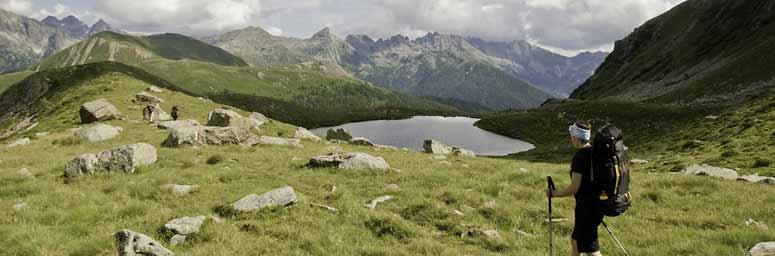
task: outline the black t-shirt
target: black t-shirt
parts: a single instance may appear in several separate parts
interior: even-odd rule
[[[587,147],[578,150],[574,156],[571,165],[571,171],[582,175],[582,180],[581,185],[578,191],[574,196],[577,200],[578,203],[579,199],[593,199],[599,196],[600,192],[592,183],[591,174],[592,176],[591,167],[592,167],[591,160],[592,147]]]

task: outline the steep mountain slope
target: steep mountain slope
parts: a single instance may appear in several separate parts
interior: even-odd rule
[[[163,34],[139,37],[130,36],[106,31],[89,38],[44,60],[32,69],[41,70],[71,66],[104,61],[116,61],[128,64],[138,64],[149,60],[162,59],[180,60],[185,59],[195,60],[230,66],[248,66],[243,60],[221,49],[188,37],[176,34]]]
[[[614,51],[591,78],[572,94],[572,98],[587,99],[614,97],[637,101],[651,100],[659,102],[710,103],[724,103],[737,102],[749,94],[756,94],[758,88],[772,85],[775,75],[772,71],[775,55],[769,54],[775,50],[775,2],[764,0],[736,1],[732,0],[715,0],[711,1],[691,0],[683,3],[666,13],[647,22],[624,39],[617,42]]]
[[[0,73],[23,69],[28,67],[59,50],[75,43],[75,39],[68,36],[63,32],[33,19],[0,9]]]
[[[584,52],[572,57],[566,57],[533,45],[525,41],[499,42],[493,42],[471,37],[465,39],[484,53],[490,56],[511,61],[508,65],[501,65],[506,71],[536,86],[557,96],[566,97],[593,74],[595,70],[604,60],[608,53],[604,52]]]
[[[48,16],[41,21],[42,23],[59,30],[63,32],[69,36],[73,38],[78,38],[78,39],[87,37],[89,35],[90,27],[74,16],[70,15],[60,20],[57,18],[52,16]]]

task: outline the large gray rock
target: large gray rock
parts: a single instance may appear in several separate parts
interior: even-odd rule
[[[740,176],[736,179],[739,181],[743,181],[753,183],[759,183],[764,184],[775,185],[775,178],[763,176],[759,176],[758,174],[755,174],[751,175],[746,175]]]
[[[353,138],[351,133],[348,129],[344,128],[340,128],[336,129],[329,129],[327,132],[326,139],[329,140],[336,140],[345,141],[349,142]]]
[[[140,102],[157,103],[163,103],[164,101],[160,98],[152,95],[144,91],[143,91],[136,94],[135,95],[136,100]]]
[[[242,117],[239,113],[231,110],[217,109],[209,113],[208,118],[207,126],[228,127],[238,127],[243,128],[248,130],[255,129],[258,131],[265,122],[254,118],[247,117],[249,118]]]
[[[366,138],[362,137],[355,137],[357,138],[353,138],[350,142],[351,144],[356,145],[362,146],[373,147],[375,146],[375,144]]]
[[[153,122],[160,121],[165,121],[172,120],[172,117],[168,113],[163,110],[159,104],[155,104],[149,117],[149,121]]]
[[[260,113],[256,112],[252,112],[249,116],[248,118],[251,118],[259,121],[263,123],[265,123],[269,121],[269,119],[264,115]]]
[[[321,156],[317,156],[312,158],[309,163],[309,166],[315,168],[336,168],[343,169],[366,170],[389,170],[390,168],[389,164],[381,157],[376,157],[363,153],[356,152],[354,153],[344,153],[332,154]]]
[[[374,199],[364,206],[369,209],[374,209],[376,208],[378,204],[383,203],[385,202],[393,199],[393,197],[389,195],[385,195]]]
[[[748,254],[746,255],[753,256],[775,256],[775,242],[763,242],[757,244],[749,250]]]
[[[682,172],[687,174],[703,176],[710,176],[730,180],[737,180],[739,176],[737,172],[733,170],[729,169],[711,166],[705,164],[701,165],[693,165],[686,168]]]
[[[167,138],[163,143],[163,146],[175,148],[180,147],[189,147],[205,145],[239,145],[244,143],[256,135],[243,128],[237,127],[223,127],[201,126],[184,126],[171,129],[170,133]]]
[[[157,126],[160,129],[172,129],[182,127],[186,127],[197,126],[201,125],[197,121],[192,119],[191,119],[186,120],[168,121],[158,123]]]
[[[300,139],[313,141],[317,142],[322,140],[321,138],[310,131],[302,127],[298,127],[295,132],[294,138]]]
[[[157,93],[162,93],[163,91],[162,89],[156,86],[151,86],[145,90],[147,91]]]
[[[262,208],[274,206],[286,206],[294,204],[298,200],[292,187],[287,186],[285,187],[276,189],[265,193],[261,195],[253,194],[247,196],[232,204],[231,206],[236,210],[242,212],[250,212],[262,209]]]
[[[189,194],[196,189],[197,189],[197,186],[193,185],[187,185],[171,184],[167,184],[161,186],[162,189],[171,191],[174,195],[179,196],[184,196]]]
[[[173,252],[166,248],[159,242],[146,235],[125,229],[114,234],[115,240],[114,246],[115,250],[114,255],[121,256],[175,256]]]
[[[452,154],[452,152],[453,148],[435,140],[425,140],[423,144],[423,147],[426,153],[438,154],[443,155],[447,155]]]
[[[259,144],[264,145],[286,146],[291,147],[303,148],[303,144],[300,144],[300,139],[294,139],[275,137],[265,136],[261,136],[258,141]]]
[[[84,128],[75,132],[75,136],[79,138],[80,140],[90,142],[98,142],[108,140],[116,137],[124,130],[121,128],[108,125],[104,124],[99,124]]]
[[[472,151],[457,147],[453,147],[452,150],[452,154],[457,156],[472,157],[476,157],[476,154]]]
[[[157,161],[156,149],[152,145],[142,143],[127,145],[104,151],[97,154],[85,154],[75,158],[66,164],[64,172],[66,177],[70,177],[93,173],[98,171],[103,172],[116,172],[133,173],[137,167],[149,165]]]
[[[81,106],[79,113],[82,124],[111,120],[117,118],[120,113],[117,108],[104,99],[99,99],[94,101],[85,103]]]
[[[206,216],[198,216],[196,217],[185,217],[174,219],[170,221],[164,225],[164,229],[168,230],[174,233],[174,234],[187,236],[199,232],[199,229],[203,224],[206,219]]]
[[[28,138],[24,138],[17,140],[7,145],[8,148],[12,148],[20,146],[28,145],[30,143],[30,139]]]

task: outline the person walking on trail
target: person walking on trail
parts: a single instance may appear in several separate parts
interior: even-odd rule
[[[171,111],[171,115],[174,121],[177,121],[179,116],[178,110],[179,112],[179,110],[177,106],[173,106]]]
[[[149,105],[148,105],[144,108],[143,109],[143,120],[146,121],[150,121],[152,116],[152,111],[153,113],[152,107]]]
[[[571,242],[572,250],[570,255],[575,256],[581,255],[581,253],[592,256],[601,256],[598,238],[598,227],[603,220],[603,216],[596,199],[600,196],[600,191],[592,182],[591,176],[592,160],[592,147],[590,143],[591,137],[591,124],[582,122],[577,122],[569,127],[570,139],[570,143],[577,149],[578,149],[572,160],[570,171],[571,183],[568,187],[560,190],[548,189],[547,196],[551,198],[556,198],[574,196],[576,201],[574,226],[571,238]]]

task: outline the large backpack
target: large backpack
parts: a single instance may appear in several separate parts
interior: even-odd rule
[[[631,200],[629,186],[630,179],[629,172],[626,165],[625,146],[623,140],[623,134],[621,130],[611,125],[607,125],[596,132],[593,143],[592,156],[592,173],[591,177],[593,182],[600,190],[599,203],[601,211],[605,216],[614,217],[622,214],[631,206]]]

